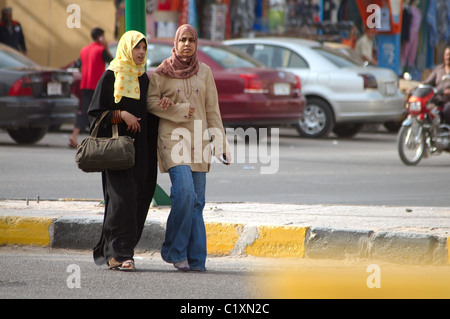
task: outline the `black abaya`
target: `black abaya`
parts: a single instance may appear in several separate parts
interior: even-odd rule
[[[125,122],[119,123],[119,135],[128,135],[135,139],[135,166],[129,169],[118,171],[105,170],[102,174],[102,178],[105,207],[105,213],[101,237],[93,252],[94,260],[97,265],[106,264],[112,257],[121,262],[133,259],[134,249],[140,239],[151,201],[155,191],[157,175],[157,163],[156,150],[158,123],[158,118],[148,113],[146,107],[146,99],[149,82],[147,74],[142,75],[139,79],[140,89],[140,100],[123,97],[117,105],[114,100],[114,85],[115,77],[113,71],[106,70],[98,84],[88,111],[91,123],[91,130],[102,113],[107,110],[111,111],[103,120],[97,136],[111,136],[111,124],[112,110],[125,110],[140,118],[141,131],[134,134],[127,131],[127,126]]]

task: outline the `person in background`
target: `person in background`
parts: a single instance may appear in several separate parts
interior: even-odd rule
[[[443,63],[438,65],[433,71],[424,83],[428,84],[433,86],[442,92],[442,96],[436,97],[437,101],[436,102],[443,107],[441,115],[445,123],[450,124],[450,80],[446,78],[450,77],[450,45],[447,45],[444,51],[443,59]]]
[[[104,36],[104,31],[100,28],[94,28],[91,32],[92,43],[82,48],[80,52],[81,72],[81,81],[80,85],[81,93],[81,99],[80,108],[77,113],[75,125],[69,140],[69,147],[76,148],[78,143],[78,136],[80,133],[84,133],[89,123],[87,112],[98,82],[105,70],[105,63],[110,63],[113,59],[109,51],[107,43]]]
[[[0,42],[5,44],[19,51],[23,54],[26,54],[27,50],[24,36],[22,28],[20,23],[12,19],[12,8],[4,8],[1,13],[0,32]]]
[[[355,47],[355,52],[365,61],[366,61],[371,64],[376,65],[378,64],[376,57],[374,55],[374,45],[373,47],[374,34],[372,31],[368,30],[362,37],[357,40]]]
[[[212,146],[217,157],[223,154],[230,160],[229,148],[223,126],[219,107],[217,90],[210,67],[198,61],[197,54],[198,36],[195,28],[186,24],[177,29],[171,56],[162,62],[151,77],[147,100],[147,111],[160,117],[158,136],[158,159],[161,172],[168,173],[172,184],[170,197],[172,205],[167,222],[165,238],[161,251],[162,259],[182,271],[206,271],[205,263],[207,255],[206,236],[203,214],[205,203],[206,173],[210,170]]]
[[[406,69],[413,67],[416,59],[417,51],[419,40],[419,34],[422,18],[422,14],[420,8],[418,8],[419,4],[417,0],[411,0],[408,8],[405,7],[404,10],[408,10],[407,12],[403,12],[408,14],[408,22],[404,28],[405,21],[406,20],[402,20],[402,29],[408,27],[408,30],[405,30],[402,36],[400,61],[402,66]],[[406,35],[404,40],[403,35]]]
[[[111,136],[113,124],[118,124],[119,135],[127,135],[134,139],[135,155],[135,165],[129,169],[121,170],[105,170],[102,174],[103,191],[105,204],[104,219],[101,237],[93,251],[94,262],[98,265],[107,264],[110,269],[127,270],[135,270],[134,257],[134,249],[140,240],[150,205],[156,188],[157,172],[157,161],[156,150],[158,123],[159,118],[148,113],[146,104],[147,92],[149,85],[149,79],[145,69],[147,59],[146,54],[148,45],[146,37],[138,31],[129,31],[124,33],[119,42],[115,58],[100,79],[88,111],[92,130],[96,122],[104,112],[108,112],[100,124],[98,135],[102,137]]]

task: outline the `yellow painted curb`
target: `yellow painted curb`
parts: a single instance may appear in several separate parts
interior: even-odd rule
[[[6,217],[0,217],[0,245],[10,244],[17,245],[29,245],[48,246],[50,243],[49,227],[54,219],[43,217],[13,217],[10,216]]]
[[[258,226],[259,238],[246,248],[245,252],[249,255],[261,257],[303,257],[305,252],[305,237],[308,227],[282,226]]]
[[[206,223],[205,225],[207,237],[207,253],[213,255],[229,255],[234,248],[237,241],[238,241],[240,232],[244,225],[239,224],[219,223]]]

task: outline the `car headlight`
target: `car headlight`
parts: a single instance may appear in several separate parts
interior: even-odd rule
[[[409,105],[409,109],[410,111],[419,112],[421,111],[421,102],[417,101],[415,102],[410,102]]]

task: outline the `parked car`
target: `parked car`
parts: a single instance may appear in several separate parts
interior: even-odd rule
[[[351,137],[358,133],[365,123],[382,123],[387,126],[393,123],[400,123],[404,113],[403,97],[398,87],[398,77],[392,70],[371,66],[363,66],[357,63],[348,56],[318,42],[292,38],[269,38],[236,39],[224,41],[224,44],[239,48],[271,68],[290,71],[300,76],[302,83],[302,91],[308,102],[303,116],[298,125],[300,135],[307,137],[327,137],[331,131],[341,137]]]
[[[72,74],[66,71],[49,69],[40,66],[23,55],[5,45],[0,44],[0,129],[6,129],[10,137],[18,144],[33,144],[43,138],[50,126],[57,126],[67,123],[74,123],[78,106],[78,98],[71,96]]]
[[[235,48],[225,46],[220,43],[199,39],[198,60],[207,64],[211,69],[217,86],[220,110],[224,125],[230,127],[241,127],[245,129],[249,127],[296,126],[303,113],[305,105],[305,100],[301,93],[301,83],[299,77],[290,72],[270,69],[248,55]],[[152,39],[149,43],[147,58],[147,70],[149,76],[164,59],[170,57],[173,46],[173,39]],[[115,55],[117,44],[111,44],[110,49],[111,55]],[[73,73],[79,80],[79,74]]]
[[[333,42],[323,42],[322,44],[326,47],[328,47],[346,56],[351,59],[354,63],[360,66],[367,66],[370,64],[369,62],[364,60],[356,51],[347,45],[341,43]]]

